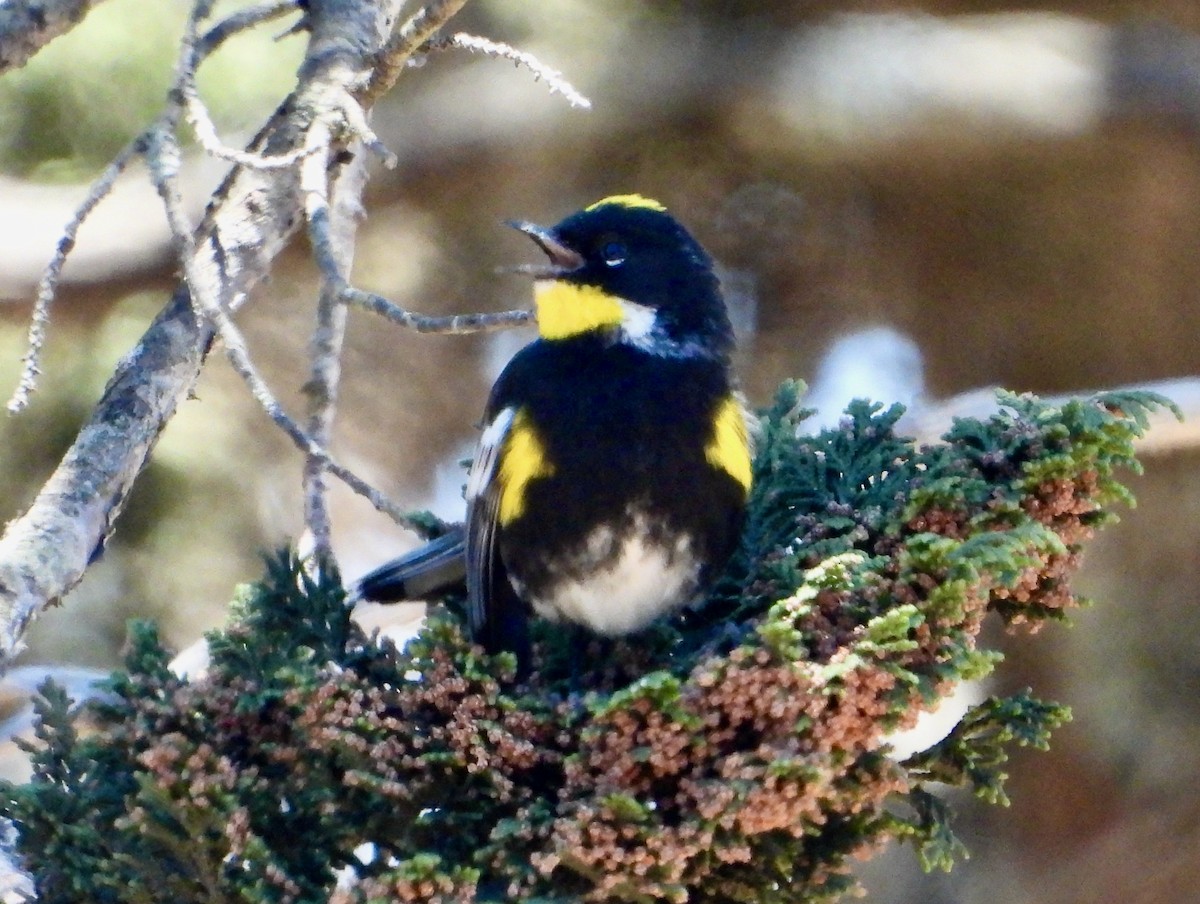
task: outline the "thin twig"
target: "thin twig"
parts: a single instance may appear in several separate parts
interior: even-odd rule
[[[112,190],[116,180],[142,148],[145,136],[141,135],[125,146],[92,184],[85,199],[76,209],[71,219],[66,225],[39,282],[27,338],[27,350],[22,360],[22,370],[16,389],[7,404],[7,410],[15,415],[28,405],[30,395],[36,387],[51,309],[66,258],[74,247],[79,230],[96,207]]]
[[[349,470],[339,464],[286,413],[253,363],[243,336],[214,293],[219,293],[219,283],[216,291],[199,267],[193,253],[183,257],[186,281],[191,292],[194,306],[213,326],[221,340],[231,365],[247,384],[253,396],[274,423],[281,428],[306,455],[319,460],[326,469],[402,526],[412,526],[412,522],[401,508]],[[159,189],[173,234],[181,253],[195,248],[184,216],[176,179],[179,150],[177,139],[169,130],[163,129],[156,136],[147,154],[152,174]]]
[[[339,291],[344,302],[380,315],[396,323],[420,333],[452,334],[457,335],[494,331],[526,325],[534,320],[534,312],[527,310],[513,310],[490,313],[474,313],[439,316],[422,315],[407,311],[382,296],[349,286],[345,286]]]
[[[447,37],[435,38],[427,42],[422,49],[434,51],[452,49],[462,49],[492,57],[510,60],[519,67],[523,67],[531,72],[536,80],[543,81],[551,92],[564,97],[571,106],[588,110],[592,106],[590,100],[565,79],[561,72],[545,64],[532,54],[518,49],[506,43],[493,41],[483,37],[461,32]]]
[[[179,121],[183,114],[185,105],[182,87],[192,79],[199,62],[197,48],[199,23],[210,12],[212,0],[195,0],[185,25],[175,69],[174,83],[169,102],[157,121],[148,132],[145,148],[145,155],[152,179],[163,203],[171,235],[179,257],[184,264],[184,276],[194,303],[200,310],[219,305],[204,289],[206,281],[202,279],[195,261],[195,247],[192,224],[186,223],[177,178],[182,153],[177,134]]]
[[[332,287],[341,284],[348,269],[352,246],[352,233],[341,242],[335,237],[328,195],[329,151],[333,138],[326,125],[314,124],[309,133],[308,142],[325,148],[324,153],[311,155],[302,164],[300,174],[309,239],[321,276],[316,322],[310,348],[311,360],[310,378],[305,388],[308,401],[308,433],[320,448],[330,446],[341,372],[340,356],[344,340],[347,311]],[[306,526],[311,533],[315,562],[332,562],[332,529],[327,501],[326,466],[318,457],[308,455],[303,474]],[[354,225],[343,222],[341,226],[352,230]]]

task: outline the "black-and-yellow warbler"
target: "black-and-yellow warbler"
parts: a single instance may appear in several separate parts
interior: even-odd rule
[[[460,572],[464,546],[469,618],[475,639],[489,651],[512,650],[527,671],[529,664],[528,614],[576,624],[609,638],[633,632],[696,598],[720,572],[737,543],[751,480],[751,456],[747,416],[730,369],[733,335],[710,257],[660,203],[634,194],[605,198],[548,229],[524,222],[512,224],[540,246],[549,262],[517,268],[533,277],[539,338],[517,353],[494,384],[485,412],[483,431],[467,483],[466,528],[373,571],[358,584],[359,597],[383,601],[418,598]]]

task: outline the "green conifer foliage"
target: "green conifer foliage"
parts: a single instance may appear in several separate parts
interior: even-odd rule
[[[895,433],[901,409],[854,403],[838,428],[804,436],[798,386],[787,385],[763,418],[749,518],[742,546],[707,605],[618,643],[593,642],[581,665],[580,640],[550,629],[537,632],[537,671],[526,685],[514,686],[511,656],[487,657],[464,640],[458,599],[433,609],[421,634],[402,650],[364,634],[351,622],[337,578],[309,579],[290,554],[271,559],[264,581],[241,594],[226,630],[210,635],[212,666],[201,679],[176,678],[152,626],[134,625],[125,670],[111,677],[107,700],[90,708],[101,729],[77,733],[68,699],[52,686],[45,687],[33,780],[0,791],[0,808],[19,828],[19,846],[44,902],[542,902],[808,902],[836,900],[853,887],[847,864],[893,837],[911,841],[926,868],[947,868],[962,851],[934,785],[960,786],[1002,804],[1006,752],[1013,744],[1042,747],[1068,710],[1023,694],[980,703],[940,743],[901,762],[888,755],[887,732],[909,725],[962,681],[988,675],[1002,657],[976,644],[985,617],[1036,625],[1077,605],[1068,583],[1083,544],[1128,496],[1114,472],[1137,466],[1131,450],[1150,409],[1170,403],[1148,394],[1103,395],[1054,407],[1032,397],[1003,395],[999,415],[957,422],[941,444],[922,448]]]

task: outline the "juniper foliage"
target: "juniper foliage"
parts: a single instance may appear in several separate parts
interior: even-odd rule
[[[1131,450],[1150,410],[1170,403],[1150,394],[1103,395],[1054,407],[1028,396],[1004,395],[999,415],[957,422],[941,444],[919,448],[895,431],[902,409],[854,402],[839,427],[806,437],[797,385],[786,385],[763,418],[749,518],[741,548],[707,604],[615,645],[596,642],[580,666],[577,639],[547,630],[537,634],[537,670],[527,684],[514,686],[511,656],[489,658],[465,641],[455,599],[433,610],[422,633],[402,650],[364,634],[351,622],[335,575],[313,581],[287,553],[270,560],[265,580],[241,593],[227,629],[209,636],[213,663],[204,678],[176,678],[152,625],[134,624],[124,670],[111,676],[106,701],[91,708],[100,730],[78,733],[69,700],[51,684],[43,689],[32,782],[0,790],[0,810],[19,828],[18,844],[44,902],[364,902],[387,901],[812,902],[837,900],[854,886],[847,864],[893,837],[912,842],[926,868],[947,868],[962,851],[935,785],[964,786],[988,801],[1004,803],[1003,768],[1011,744],[1042,747],[1068,711],[1025,694],[982,702],[942,742],[900,763],[888,756],[886,732],[909,725],[961,681],[987,675],[1002,657],[976,645],[985,616],[1036,626],[1078,604],[1068,585],[1083,543],[1129,495],[1114,474],[1137,465]]]

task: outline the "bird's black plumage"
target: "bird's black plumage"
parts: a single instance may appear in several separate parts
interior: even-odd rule
[[[545,250],[549,264],[523,268],[534,276],[540,337],[516,355],[494,385],[485,411],[483,435],[467,486],[466,579],[472,631],[488,650],[514,650],[524,666],[529,661],[527,622],[529,611],[609,636],[631,633],[695,598],[715,576],[735,547],[751,477],[747,420],[729,366],[733,338],[710,258],[685,229],[658,204],[635,195],[601,200],[550,229],[515,223]],[[421,585],[421,566],[443,566],[448,540],[437,555],[410,554],[411,570],[390,563],[360,582],[360,596],[379,599],[397,596],[399,584]]]

